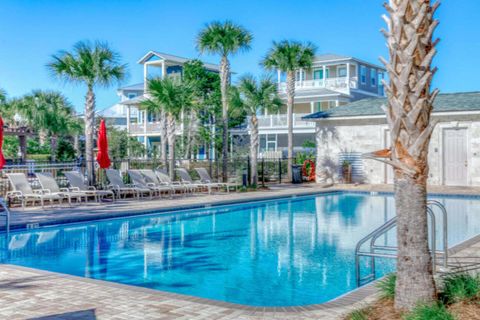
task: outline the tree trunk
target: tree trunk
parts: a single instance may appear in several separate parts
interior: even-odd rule
[[[222,151],[222,176],[223,182],[227,182],[228,178],[228,121],[228,90],[230,79],[229,71],[230,67],[229,62],[226,56],[223,56],[221,60],[220,73],[221,88],[222,104],[222,122],[223,128]]]
[[[295,75],[294,71],[287,71],[287,86],[286,90],[287,100],[287,113],[288,131],[287,135],[288,143],[288,147],[287,158],[288,156],[287,165],[287,180],[291,182],[292,176],[293,154],[293,111],[295,91]]]
[[[25,135],[19,135],[18,137],[19,141],[19,145],[20,159],[21,163],[25,163],[26,162],[27,154],[27,136]]]
[[[95,100],[95,96],[93,91],[93,87],[89,84],[86,96],[85,111],[85,155],[87,178],[89,185],[94,185],[95,181],[94,172],[94,142],[93,144],[94,136],[94,132]]]
[[[51,147],[51,159],[54,163],[56,160],[56,158],[58,146],[58,137],[54,134],[52,134],[50,139]]]
[[[80,141],[78,133],[73,136],[73,145],[75,152],[76,157],[77,157],[81,154],[80,145]]]
[[[258,184],[258,172],[257,168],[258,154],[259,141],[258,134],[258,120],[256,115],[252,113],[251,120],[251,132],[250,151],[251,179],[250,183],[255,186]]]
[[[389,30],[381,30],[386,37],[390,55],[390,63],[382,59],[388,71],[390,83],[384,83],[388,98],[388,105],[386,109],[387,119],[391,133],[391,148],[385,161],[395,168],[395,193],[397,220],[398,255],[397,264],[397,278],[395,294],[395,305],[397,309],[412,310],[418,303],[434,301],[435,295],[435,285],[432,272],[432,261],[428,247],[428,230],[426,206],[426,183],[428,176],[428,147],[435,122],[430,119],[433,102],[439,90],[430,93],[430,86],[435,69],[431,70],[431,63],[436,51],[432,35],[438,23],[433,17],[438,4],[432,6],[430,0],[390,0],[386,7],[392,18],[384,17]]]
[[[161,120],[160,127],[161,147],[161,158],[162,166],[165,167],[167,166],[167,142],[166,121],[166,115],[164,111],[161,111],[161,116],[160,114]]]
[[[192,158],[192,154],[193,146],[195,146],[197,129],[197,122],[196,111],[192,109],[189,117],[188,128],[186,145],[185,149],[184,158],[189,160]]]
[[[172,180],[176,179],[175,178],[175,144],[176,140],[175,129],[175,119],[171,114],[167,114],[167,128],[169,156],[169,175]]]
[[[43,146],[45,145],[47,141],[48,133],[45,129],[40,129],[39,132],[39,136],[38,134],[39,140],[39,142],[41,146]]]

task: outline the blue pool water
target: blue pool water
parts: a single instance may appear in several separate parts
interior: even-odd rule
[[[92,278],[99,279],[229,302],[258,306],[295,306],[326,302],[356,288],[354,264],[354,248],[358,240],[388,219],[393,216],[393,197],[389,195],[372,195],[359,193],[333,193],[322,195],[262,201],[187,211],[169,214],[158,214],[59,226],[15,232],[8,239],[1,234],[1,262]],[[454,245],[480,233],[479,198],[439,198],[449,210],[449,243]],[[377,267],[378,276],[394,269],[393,260],[383,260]],[[395,240],[395,231],[378,240],[391,245]]]

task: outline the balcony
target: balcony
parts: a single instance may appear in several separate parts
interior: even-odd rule
[[[259,127],[259,129],[288,129],[288,119],[286,114],[281,114],[279,115],[271,115],[257,116]],[[302,129],[315,128],[315,124],[316,123],[302,120],[302,117],[308,114],[293,114],[293,129]],[[248,125],[250,128],[250,116],[247,120],[248,121]]]
[[[348,93],[350,89],[356,89],[358,86],[358,81],[357,77],[352,77],[348,78],[344,77],[338,77],[332,78],[311,80],[295,81],[295,90],[313,90],[322,88]],[[286,92],[286,82],[280,82],[279,85],[279,90],[282,94]]]
[[[156,135],[161,133],[160,124],[160,122],[147,122],[145,127],[145,123],[132,123],[130,124],[129,133],[135,135]],[[183,124],[179,125],[177,125],[177,134],[182,134],[183,130]]]

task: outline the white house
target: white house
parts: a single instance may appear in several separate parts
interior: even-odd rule
[[[391,167],[375,160],[361,158],[361,154],[382,149],[389,147],[389,132],[384,111],[380,107],[386,104],[386,98],[373,98],[360,100],[340,107],[314,113],[304,117],[303,120],[315,123],[317,151],[317,183],[331,177],[337,181],[341,180],[340,174],[342,161],[347,160],[353,165],[354,180],[375,184],[393,183],[393,172]],[[430,168],[428,184],[436,185],[480,186],[480,92],[439,94],[435,100],[432,116],[439,121],[432,135],[429,151],[429,162]]]

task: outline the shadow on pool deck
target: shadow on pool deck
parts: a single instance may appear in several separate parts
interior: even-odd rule
[[[57,314],[39,317],[29,318],[29,320],[55,320],[53,319],[60,320],[67,320],[72,319],[80,320],[78,319],[87,320],[92,320],[97,319],[95,311],[95,309],[86,309],[88,310],[84,310]]]

